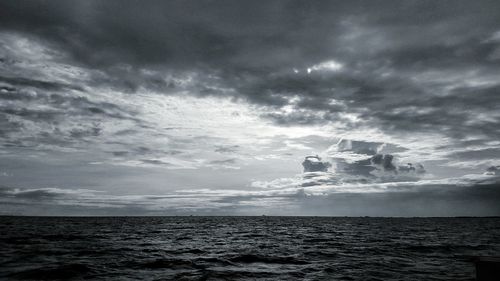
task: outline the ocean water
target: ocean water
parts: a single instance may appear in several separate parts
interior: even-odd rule
[[[474,265],[464,256],[477,255],[500,255],[500,218],[337,218],[315,217],[75,217],[0,217],[0,279],[5,280],[474,280]]]

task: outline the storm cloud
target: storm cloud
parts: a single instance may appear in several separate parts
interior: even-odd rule
[[[68,62],[107,73],[91,77],[91,83],[103,83],[133,92],[142,87],[168,92],[187,87],[192,94],[203,95],[230,96],[269,108],[263,116],[281,125],[292,124],[305,125],[340,121],[346,128],[374,124],[385,130],[403,132],[408,128],[425,132],[439,130],[457,139],[462,139],[474,134],[492,138],[500,136],[498,129],[498,82],[500,51],[497,16],[498,3],[491,1],[453,1],[410,1],[403,3],[382,1],[344,3],[337,1],[318,1],[311,3],[300,1],[271,1],[259,4],[242,1],[198,1],[192,4],[181,1],[154,1],[144,5],[139,1],[87,1],[83,3],[76,1],[22,1],[14,3],[1,3],[1,30],[25,34],[68,53]],[[30,81],[39,87],[63,87],[50,81]],[[184,85],[182,81],[184,76],[195,77],[195,81]],[[7,56],[2,63],[10,61]]]
[[[353,127],[343,116],[346,111],[376,123],[388,130],[404,130],[411,125],[413,130],[443,130],[453,137],[462,138],[472,133],[498,137],[498,115],[494,114],[498,104],[499,44],[498,3],[491,1],[455,1],[361,2],[318,1],[311,3],[300,1],[272,1],[257,4],[240,1],[200,1],[189,3],[182,1],[154,1],[144,5],[139,1],[87,1],[83,3],[76,1],[22,1],[1,3],[2,29],[31,35],[68,52],[72,62],[107,72],[108,76],[94,79],[93,83],[105,83],[134,90],[145,87],[165,90],[182,86],[173,79],[165,78],[165,72],[195,74],[198,81],[192,85],[200,95],[230,95],[264,106],[275,108],[276,112],[263,115],[281,124],[294,123],[307,124],[340,120]],[[279,113],[284,106],[293,106],[294,113]],[[329,69],[327,61],[339,67]],[[489,115],[482,119],[480,113]]]

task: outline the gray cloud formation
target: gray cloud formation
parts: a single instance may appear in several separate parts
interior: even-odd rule
[[[21,78],[15,79],[0,77],[0,121],[3,125],[1,130],[4,140],[18,143],[22,146],[38,146],[42,144],[59,144],[63,146],[69,146],[86,138],[98,137],[103,132],[100,124],[101,120],[111,120],[128,121],[134,124],[141,125],[141,121],[134,117],[134,113],[123,109],[112,103],[93,101],[83,95],[78,94],[79,89],[75,89],[61,84]],[[21,131],[26,132],[21,136],[9,136]],[[36,124],[37,130],[28,127],[32,124]],[[67,91],[72,90],[77,92]]]
[[[449,183],[438,183],[422,185],[414,185],[403,183],[386,187],[380,186],[387,192],[373,191],[349,192],[322,189],[320,193],[311,187],[257,191],[211,190],[193,190],[162,195],[112,195],[92,190],[69,190],[54,188],[25,189],[6,187],[0,187],[0,214],[47,215],[60,215],[62,211],[66,215],[194,215],[292,215],[383,216],[490,216],[499,215],[500,187],[497,180],[472,180],[468,185]]]
[[[383,1],[356,1],[347,3],[340,1],[271,1],[257,4],[244,1],[226,1],[218,2],[152,1],[145,5],[140,1],[87,1],[83,3],[76,1],[18,1],[1,3],[1,29],[32,34],[67,51],[75,62],[107,72],[106,83],[134,90],[141,86],[157,89],[169,89],[181,87],[178,83],[159,74],[169,70],[177,74],[188,71],[197,76],[198,83],[190,89],[201,95],[229,95],[278,110],[264,115],[280,124],[314,124],[341,120],[346,127],[357,125],[345,117],[346,112],[358,114],[360,118],[387,130],[406,131],[408,127],[418,131],[438,130],[458,139],[474,133],[496,138],[500,135],[497,124],[500,117],[494,113],[499,108],[498,81],[500,52],[498,15],[499,5],[496,1]],[[337,60],[343,67],[338,71],[319,71],[322,62]],[[290,113],[280,112],[281,108],[288,105],[296,109]],[[92,81],[96,83],[104,82],[102,78]]]
[[[304,168],[304,172],[327,172],[328,170],[331,166],[332,165],[328,162],[321,161],[320,157],[316,155],[317,156],[306,156],[304,162],[303,160],[302,165]]]
[[[500,166],[492,166],[488,168],[486,172],[487,175],[498,175],[496,176],[500,175]]]
[[[341,139],[327,150],[328,155],[334,164],[333,182],[363,182],[361,183],[376,182],[411,181],[418,181],[427,172],[421,163],[402,163],[398,157],[401,152],[406,152],[406,148],[388,143],[373,142],[365,141],[357,141],[345,139]],[[324,175],[321,175],[320,181],[325,182]],[[306,184],[311,185],[315,182],[310,181]]]
[[[186,169],[202,167],[236,169],[246,164],[254,151],[245,146],[210,137],[177,132],[177,124],[158,125],[168,117],[157,121],[147,108],[157,104],[140,95],[216,96],[247,103],[263,118],[283,127],[335,124],[335,130],[346,132],[375,128],[393,137],[433,134],[440,136],[431,152],[458,162],[480,162],[485,167],[496,164],[500,134],[500,30],[498,1],[267,1],[261,4],[242,1],[137,1],[85,1],[69,0],[43,1],[22,0],[0,2],[0,139],[3,150],[16,157],[16,149],[57,147],[67,149],[87,145],[84,150],[93,150],[92,141],[100,143],[92,154],[108,153],[97,162],[116,161],[123,165]],[[339,144],[339,152],[354,154],[357,158],[338,162],[336,167],[347,175],[341,182],[365,180],[387,182],[395,179],[380,179],[397,170],[415,174],[414,180],[418,179],[416,164],[405,166],[390,159],[393,154],[396,160],[406,149],[400,140],[397,145],[358,140]],[[18,199],[31,197],[62,198],[52,190],[33,190],[7,195]],[[338,176],[307,178],[304,188],[339,183]],[[269,160],[280,153],[283,141],[277,137],[273,141],[280,143],[266,151]],[[135,96],[145,102],[141,112],[128,100]],[[306,151],[313,137],[305,137],[303,141],[296,140]],[[175,106],[154,108],[164,113],[176,111]],[[215,204],[229,204],[234,198],[225,197]],[[237,119],[240,111],[234,111],[227,119]],[[386,202],[369,199],[366,204]],[[268,166],[281,167],[282,161]],[[428,193],[443,198],[432,190]],[[255,142],[267,143],[263,138]],[[241,195],[241,202],[249,198]],[[135,208],[144,208],[138,202]]]

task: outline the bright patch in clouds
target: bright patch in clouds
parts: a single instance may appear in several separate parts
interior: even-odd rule
[[[308,74],[314,71],[338,71],[342,69],[344,65],[334,60],[329,60],[331,61],[326,61],[312,66],[307,68],[307,72]]]

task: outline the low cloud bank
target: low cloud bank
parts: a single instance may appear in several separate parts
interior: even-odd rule
[[[331,173],[319,172],[311,172],[292,178],[283,178],[267,182],[263,181],[252,183],[252,190],[221,189],[210,188],[185,190],[161,194],[115,195],[100,191],[84,189],[0,187],[0,214],[5,215],[230,215],[316,215],[339,216],[500,216],[500,177],[489,175],[470,175],[456,178],[433,180],[426,179],[411,182],[349,183]]]

